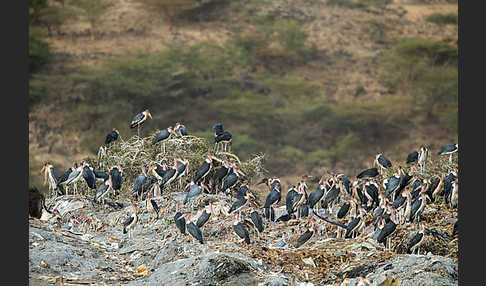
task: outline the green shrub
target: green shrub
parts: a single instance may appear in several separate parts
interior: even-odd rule
[[[439,13],[434,13],[425,17],[426,22],[427,21],[441,26],[449,24],[456,25],[458,24],[458,15],[454,13],[449,13],[445,14]]]
[[[404,102],[413,116],[408,116],[411,122],[421,123],[425,120],[436,119],[442,127],[451,132],[457,132],[458,94],[458,70],[457,66],[458,56],[457,48],[446,43],[420,39],[404,39],[397,42],[388,53],[383,56],[380,63],[383,81],[390,89],[392,93],[402,94],[404,98],[409,97],[409,101]],[[401,115],[405,117],[406,113]]]
[[[51,63],[52,59],[52,55],[49,44],[42,39],[42,33],[38,29],[31,27],[29,30],[29,75],[36,73],[46,67]]]

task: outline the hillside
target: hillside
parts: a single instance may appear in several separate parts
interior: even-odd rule
[[[305,173],[320,174],[327,170],[355,175],[361,169],[369,166],[377,153],[382,152],[394,162],[404,162],[406,155],[423,144],[428,145],[433,157],[442,145],[457,142],[457,24],[447,24],[426,17],[435,14],[457,14],[457,1],[383,1],[375,0],[341,1],[335,0],[205,1],[173,18],[171,31],[162,13],[144,6],[143,1],[117,0],[101,14],[94,27],[72,1],[47,1],[51,10],[40,9],[40,20],[30,25],[30,35],[48,44],[49,63],[30,71],[29,118],[29,148],[30,184],[40,186],[42,182],[39,171],[46,160],[50,160],[60,172],[77,160],[94,155],[111,128],[119,128],[122,138],[130,138],[135,132],[127,127],[132,116],[148,107],[154,117],[142,127],[143,136],[181,121],[193,134],[211,139],[213,123],[220,122],[234,135],[233,150],[245,159],[256,153],[265,153],[265,168],[274,175],[284,177],[297,177]]]

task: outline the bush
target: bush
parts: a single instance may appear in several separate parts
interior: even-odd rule
[[[29,76],[40,71],[45,68],[51,63],[52,59],[52,55],[49,44],[42,39],[42,33],[37,29],[30,27],[29,32]]]
[[[457,25],[458,23],[458,15],[454,13],[449,13],[445,14],[439,13],[434,13],[425,17],[425,20],[432,23],[436,24],[440,26],[449,25],[447,24]]]
[[[444,43],[420,39],[403,39],[394,46],[389,53],[385,54],[381,61],[382,75],[384,82],[390,87],[392,92],[407,95],[413,98],[414,104],[409,105],[417,116],[426,115],[422,120],[436,117],[444,128],[454,132],[457,130],[458,90],[457,48]]]

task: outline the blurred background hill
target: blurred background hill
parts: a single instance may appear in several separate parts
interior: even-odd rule
[[[181,121],[192,134],[213,140],[212,124],[220,121],[234,136],[232,150],[244,160],[254,153],[265,153],[265,167],[273,176],[296,177],[306,174],[321,175],[328,170],[355,176],[361,169],[370,167],[376,154],[382,152],[395,163],[405,165],[406,154],[426,144],[434,157],[442,145],[458,142],[458,16],[457,1],[324,0],[29,0],[29,151],[30,185],[41,186],[40,168],[49,159],[60,173],[76,160],[95,155],[108,132],[117,127],[124,140],[137,133],[129,129],[129,122],[135,114],[149,107],[153,117],[141,128],[141,137]]]

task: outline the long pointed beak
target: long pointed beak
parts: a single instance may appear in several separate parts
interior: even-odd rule
[[[242,176],[245,176],[245,172],[244,174],[241,170],[239,170],[236,172]]]
[[[151,113],[148,113],[148,115],[152,120],[152,116]]]

